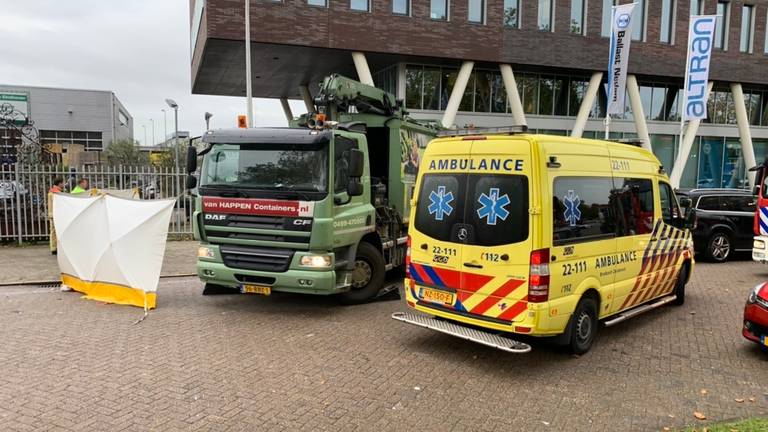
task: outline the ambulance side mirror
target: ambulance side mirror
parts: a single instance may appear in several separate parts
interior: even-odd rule
[[[697,224],[696,211],[692,206],[687,206],[689,207],[685,207],[684,214],[683,228],[688,229],[692,231],[695,229]]]

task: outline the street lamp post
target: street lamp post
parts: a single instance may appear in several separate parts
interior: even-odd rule
[[[210,119],[213,115],[212,113],[208,112],[206,112],[205,115],[206,131],[210,130],[210,126],[209,125]]]
[[[168,138],[167,137],[167,120],[166,111],[165,109],[161,109],[162,113],[163,111],[164,125],[164,130],[163,143],[166,143]]]
[[[147,144],[147,136],[146,125],[142,125],[144,136],[144,142],[143,140],[145,147]]]
[[[178,144],[178,110],[179,106],[174,100],[170,99],[165,99],[168,106],[174,110],[174,119],[175,127],[174,144],[175,150],[174,148],[175,158],[175,166],[177,173],[179,169],[179,156],[178,151],[179,153]]]
[[[156,145],[155,144],[155,134],[154,119],[150,118],[152,119],[149,119],[151,123],[152,127],[152,146]]]

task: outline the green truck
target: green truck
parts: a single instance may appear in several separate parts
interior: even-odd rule
[[[188,155],[188,188],[198,187],[193,223],[195,236],[200,242],[196,272],[206,285],[204,293],[232,289],[245,293],[269,294],[276,291],[324,295],[337,294],[342,302],[352,304],[368,301],[378,295],[384,283],[385,272],[405,263],[409,203],[421,153],[428,142],[437,134],[438,125],[428,122],[418,122],[407,117],[401,102],[387,92],[338,75],[332,75],[324,80],[315,99],[316,111],[293,120],[288,128],[228,129],[209,131],[202,137],[204,147],[198,154],[193,147]],[[198,177],[194,176],[199,155],[203,158]]]

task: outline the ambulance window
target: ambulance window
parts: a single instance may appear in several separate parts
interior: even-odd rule
[[[702,210],[709,210],[711,211],[720,209],[719,196],[701,196],[698,202],[697,209]]]
[[[471,243],[480,246],[495,246],[520,242],[528,238],[529,203],[528,192],[528,180],[526,176],[518,175],[469,175],[468,180],[468,198],[469,202],[466,206],[465,222],[473,226],[474,232]]]
[[[612,178],[578,177],[557,177],[554,182],[553,211],[553,240],[556,245],[596,240],[615,237],[620,228],[617,224],[618,216],[618,207],[615,200],[611,201],[611,194],[614,188]]]
[[[670,185],[659,181],[660,202],[662,213],[662,218],[665,223],[672,225],[675,223],[674,218],[677,218],[681,215],[674,195]]]
[[[620,217],[617,222],[620,226],[619,234],[623,236],[627,236],[647,234],[651,232],[654,224],[654,201],[652,180],[648,179],[624,178],[614,178],[613,182],[615,187],[611,194],[611,199],[616,201],[620,209]]]
[[[419,203],[417,207],[415,225],[416,229],[422,233],[437,240],[446,241],[451,241],[451,231],[454,224],[461,222],[464,205],[464,194],[466,182],[466,174],[443,174],[433,175],[427,174],[422,177],[422,183],[418,198]]]

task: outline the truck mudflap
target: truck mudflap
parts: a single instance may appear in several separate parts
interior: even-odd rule
[[[525,343],[517,341],[492,333],[459,325],[446,321],[439,320],[427,315],[417,314],[406,312],[396,312],[391,315],[393,319],[421,327],[433,330],[508,352],[521,354],[531,352],[531,346]]]

